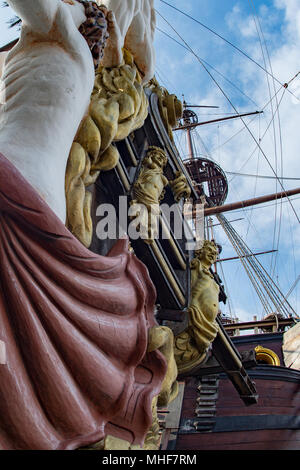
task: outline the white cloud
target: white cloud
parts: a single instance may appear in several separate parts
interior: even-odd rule
[[[243,37],[250,38],[256,37],[257,34],[255,24],[251,17],[244,17],[242,11],[241,6],[237,4],[233,8],[231,12],[227,15],[225,19],[229,28],[233,30],[239,30],[239,32]]]

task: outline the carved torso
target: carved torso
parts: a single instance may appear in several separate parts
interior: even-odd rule
[[[209,270],[203,267],[198,260],[197,266],[192,273],[191,306],[201,306],[201,309],[208,321],[214,321],[217,315],[219,308],[219,287]]]
[[[144,202],[146,204],[159,204],[160,198],[163,191],[168,182],[167,178],[163,174],[163,170],[159,168],[155,169],[145,167],[142,171],[138,180],[135,190],[136,196],[144,196],[139,198],[140,202]]]
[[[4,103],[1,108],[0,119],[0,151],[13,163],[26,179],[39,193],[61,220],[65,223],[65,171],[68,154],[78,127],[88,107],[94,80],[94,69],[92,57],[86,41],[78,31],[80,24],[85,21],[84,9],[81,4],[67,5],[60,2],[52,29],[48,33],[37,32],[29,26],[23,26],[19,43],[8,55],[2,79],[4,84]]]

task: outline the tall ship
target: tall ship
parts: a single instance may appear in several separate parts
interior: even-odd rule
[[[198,151],[194,132],[202,126],[262,114],[258,111],[228,115],[203,121],[196,111],[214,106],[189,103],[164,87],[156,76],[145,83],[130,51],[124,47],[122,65],[114,68],[98,66],[89,109],[76,133],[68,159],[65,183],[67,212],[66,231],[53,232],[52,225],[39,226],[36,217],[37,208],[31,209],[0,192],[11,211],[18,211],[12,219],[38,228],[32,235],[34,242],[40,244],[37,260],[41,275],[31,275],[37,284],[49,274],[49,279],[40,291],[47,290],[46,317],[39,310],[44,297],[33,301],[44,329],[54,345],[57,356],[67,357],[65,377],[71,375],[76,392],[79,383],[88,408],[93,400],[93,385],[105,382],[108,390],[115,370],[117,386],[126,377],[113,406],[105,391],[100,397],[111,406],[109,418],[103,404],[95,406],[89,414],[93,426],[99,414],[105,417],[100,429],[113,439],[99,442],[100,431],[83,439],[64,438],[60,448],[93,448],[97,450],[140,449],[135,443],[148,431],[142,447],[146,450],[179,451],[192,450],[295,450],[300,448],[300,330],[299,315],[290,299],[300,277],[296,278],[285,295],[274,276],[265,268],[261,257],[277,250],[252,251],[226,214],[243,209],[289,198],[300,193],[300,188],[285,190],[281,182],[277,192],[227,203],[231,184],[221,163]],[[223,271],[224,263],[239,262],[261,305],[262,315],[251,320],[239,320],[233,308],[227,308],[231,295],[241,287],[229,285]],[[77,345],[85,344],[81,336],[68,337],[65,356],[63,348],[53,336],[55,330],[47,321],[60,307],[64,314],[69,302],[78,317],[71,317],[70,328],[81,328],[88,336],[93,348],[86,357],[78,353]],[[106,308],[104,322],[97,325],[101,346],[93,326],[83,328],[85,303],[88,298],[87,318],[92,319],[96,309],[93,301],[104,291],[100,304]],[[17,341],[28,369],[27,355],[31,344],[14,319]],[[43,373],[28,372],[39,399],[43,403],[45,389]],[[134,295],[126,290],[133,278],[138,292],[150,292],[149,296],[137,296],[136,319],[128,310]],[[27,448],[8,417],[6,439],[16,443],[16,448]],[[21,245],[32,250],[26,234],[10,236],[16,244],[17,262]],[[135,260],[118,284],[113,273],[122,267],[127,256]],[[92,381],[86,383],[73,363],[81,361]],[[101,349],[102,377],[94,375],[94,360]],[[119,256],[119,263],[105,265],[102,273],[96,261]],[[235,252],[235,256],[223,257],[225,238]],[[19,43],[17,39],[0,48],[0,53],[8,52]],[[95,289],[91,280],[101,272],[101,285]],[[177,134],[184,135],[186,146],[179,150]],[[154,390],[158,392],[158,384],[167,391],[155,401]],[[49,250],[49,259],[54,256],[58,258],[47,266],[45,253]],[[129,361],[121,365],[115,357],[117,353]],[[79,302],[71,301],[77,283]],[[59,406],[53,398],[51,413],[56,414]],[[24,255],[28,273],[36,273]],[[13,303],[6,291],[3,295],[9,307]],[[125,403],[119,416],[116,410],[123,398]],[[53,430],[63,434],[65,428],[59,424]],[[72,235],[72,245],[67,244],[67,229]],[[8,281],[3,273],[1,292]],[[161,374],[166,362],[168,368],[164,379]],[[83,248],[78,255],[76,249],[78,240]],[[124,232],[128,238],[128,249],[124,247]],[[5,241],[4,245],[10,254],[11,244]],[[133,368],[130,362],[136,355],[138,359]],[[20,234],[18,224],[12,233]],[[5,221],[6,208],[0,210]],[[48,312],[48,305],[53,303],[53,310]],[[66,327],[58,322],[54,328]],[[28,298],[35,299],[33,290]],[[154,314],[149,313],[153,302]],[[85,277],[79,277],[85,268]]]
[[[225,216],[226,210],[233,210],[233,204],[226,205],[228,182],[223,169],[207,158],[194,158],[191,144],[189,158],[182,161],[170,133],[170,122],[165,119],[171,102],[173,106],[171,117],[179,107],[178,99],[156,85],[148,93],[150,112],[143,128],[137,131],[124,143],[117,144],[124,164],[120,173],[113,176],[124,184],[123,195],[131,187],[130,180],[132,157],[138,162],[139,149],[154,145],[165,149],[168,156],[166,172],[172,180],[179,170],[185,176],[190,188],[190,195],[195,205],[204,197],[207,204],[204,214],[206,239],[216,241],[211,216],[215,214],[236,251],[237,256],[267,307],[263,318],[242,322],[221,312],[228,299],[219,267],[222,262],[221,250],[211,273],[220,288],[219,298],[220,308],[217,318],[218,332],[203,363],[179,374],[180,391],[177,397],[167,408],[159,410],[161,441],[160,450],[282,450],[299,449],[300,430],[299,425],[300,376],[299,359],[300,328],[298,315],[265,270],[257,254],[251,252]],[[188,251],[173,237],[166,241],[161,233],[155,248],[140,241],[131,241],[133,249],[146,264],[156,285],[159,301],[156,319],[162,324],[172,328],[176,339],[188,324],[188,310],[191,300],[191,276],[188,272],[195,252]],[[183,104],[181,116],[173,127],[181,126],[187,134],[195,125],[196,114]],[[281,195],[271,195],[253,200],[236,202],[235,207],[240,208],[273,200]],[[174,195],[171,191],[164,196],[172,206]]]

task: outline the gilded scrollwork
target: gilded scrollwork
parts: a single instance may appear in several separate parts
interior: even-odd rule
[[[167,372],[161,388],[161,390],[158,396],[158,406],[166,406],[175,399],[178,393],[177,372],[178,374],[177,366],[174,355],[174,336],[172,330],[164,326],[157,326],[149,329],[148,352],[159,350],[164,356],[167,362]]]
[[[167,364],[167,371],[159,395],[153,399],[152,406],[152,424],[147,434],[143,448],[145,450],[156,450],[159,448],[160,438],[160,433],[159,435],[160,428],[157,416],[157,407],[165,407],[177,397],[179,389],[177,379],[178,371],[174,353],[174,334],[170,328],[163,326],[155,326],[149,330],[148,348],[148,352],[159,350],[165,357]]]
[[[218,252],[217,246],[213,242],[205,240],[202,249],[195,251],[195,257],[191,263],[191,299],[188,311],[188,325],[186,329],[175,337],[175,357],[177,364],[179,373],[183,373],[189,371],[201,363],[205,359],[208,348],[217,335],[218,327],[216,319],[219,309],[218,296],[219,298],[219,288],[212,275],[209,268],[216,260]]]
[[[280,366],[280,360],[277,354],[272,350],[258,345],[255,349],[256,360],[259,362],[265,363],[274,366]]]

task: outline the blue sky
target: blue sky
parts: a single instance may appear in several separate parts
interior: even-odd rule
[[[157,30],[155,44],[157,58],[156,75],[160,83],[180,98],[184,95],[188,103],[220,106],[217,110],[199,110],[199,120],[215,119],[210,114],[226,115],[235,112],[233,107],[240,112],[264,110],[264,114],[254,118],[245,118],[251,132],[246,130],[242,122],[238,120],[198,128],[193,134],[197,154],[213,159],[226,171],[273,176],[270,164],[279,176],[300,178],[299,139],[300,119],[300,75],[291,83],[289,88],[293,95],[283,88],[260,68],[233,47],[190,19],[182,15],[159,0],[155,0],[158,28],[173,37],[180,42],[184,41],[205,64],[219,86],[212,79],[199,62],[195,56]],[[289,82],[300,70],[300,0],[186,0],[167,0],[170,4],[182,10],[225,38],[266,69],[282,83]],[[228,220],[243,218],[233,225],[254,253],[278,248],[277,256],[265,255],[259,258],[265,268],[279,285],[283,293],[287,293],[299,274],[300,240],[300,230],[299,223],[289,203],[285,200],[280,204],[271,203],[225,214]],[[243,320],[251,320],[255,314],[260,319],[264,314],[262,306],[240,262],[234,261],[223,263],[223,272],[218,273],[224,278],[230,301],[222,310]],[[276,192],[282,190],[276,180],[228,175],[229,191],[227,202],[235,201]],[[16,32],[8,30],[6,22],[10,14],[9,9],[0,9],[0,46],[16,37]],[[229,257],[237,255],[220,227],[215,227],[215,236],[223,247],[222,257]],[[289,298],[294,309],[299,313],[300,295],[300,282]],[[176,133],[177,145],[182,157],[186,157],[185,135]],[[300,181],[283,180],[284,189],[300,188]],[[294,209],[300,217],[300,195],[291,198]],[[276,99],[268,103],[277,90]],[[259,140],[261,149],[256,145]]]

